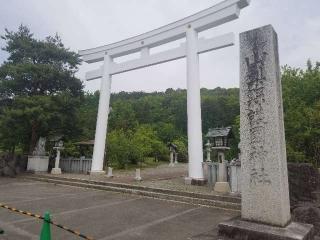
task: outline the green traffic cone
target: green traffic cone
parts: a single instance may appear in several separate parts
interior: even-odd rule
[[[40,240],[51,240],[51,233],[50,222],[49,224],[50,220],[50,213],[48,212],[46,212],[44,216],[44,221],[42,227],[40,238]]]

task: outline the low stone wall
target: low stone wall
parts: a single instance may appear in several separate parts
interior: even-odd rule
[[[314,226],[315,233],[318,238],[314,239],[320,239],[320,216],[319,199],[319,194],[314,194],[319,192],[319,182],[320,182],[318,170],[311,165],[313,164],[303,163],[288,163],[288,174],[290,193],[290,200],[292,219],[294,221],[311,224],[315,225]]]
[[[319,185],[319,173],[316,168],[313,167],[312,164],[304,163],[288,163],[288,174],[290,194],[290,204],[292,208],[300,202],[315,201],[314,197],[312,193],[318,189]]]
[[[0,176],[7,176],[12,177],[19,173],[20,173],[25,171],[27,166],[27,160],[28,162],[27,156],[23,156],[17,155],[19,156],[14,156],[7,154],[5,154],[0,156]]]

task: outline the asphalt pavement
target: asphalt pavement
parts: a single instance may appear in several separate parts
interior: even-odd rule
[[[151,239],[155,240],[210,239],[217,239],[216,232],[218,223],[234,217],[239,213],[224,210],[150,198],[127,194],[72,187],[32,181],[19,178],[0,178],[0,202],[19,209],[41,215],[48,211],[52,214],[52,220],[99,240],[136,240]],[[6,232],[0,235],[0,239],[7,240],[38,240],[42,224],[41,220],[0,208],[0,228]],[[82,239],[52,225],[52,240]]]

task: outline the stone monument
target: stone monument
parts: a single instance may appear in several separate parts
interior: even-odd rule
[[[241,165],[241,190],[242,194],[241,211],[241,219],[232,220],[219,225],[219,234],[238,239],[311,239],[313,232],[313,226],[291,222],[286,153],[283,116],[282,97],[278,51],[277,35],[271,25],[240,33],[240,113]]]
[[[46,138],[44,137],[40,137],[36,145],[32,154],[33,155],[29,155],[28,158],[27,171],[38,172],[47,172],[48,170],[49,160],[49,156],[46,156],[45,147],[46,142]]]

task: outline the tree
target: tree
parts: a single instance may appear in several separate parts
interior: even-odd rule
[[[112,129],[122,129],[126,130],[133,129],[138,125],[132,105],[129,101],[117,101],[113,103],[112,103],[111,107],[111,111],[110,111],[108,124],[111,130]]]
[[[81,127],[81,134],[80,139],[83,140],[94,139],[95,135],[95,131],[97,118],[98,107],[99,101],[99,91],[97,91],[93,93],[85,93],[83,98],[79,107],[79,115],[78,113],[79,124]]]
[[[125,168],[126,165],[130,162],[129,158],[131,154],[133,146],[131,145],[130,138],[122,129],[118,129],[114,130],[108,134],[107,143],[107,151],[108,165],[111,166],[115,166],[119,168]]]
[[[142,163],[146,157],[151,155],[153,150],[152,145],[152,141],[157,138],[155,135],[155,133],[152,128],[148,125],[140,125],[133,134],[132,136],[131,143],[133,147],[134,145],[133,151],[131,157],[131,161],[134,163]]]
[[[83,86],[80,80],[74,76],[81,61],[77,54],[64,47],[63,43],[58,35],[48,37],[44,40],[37,40],[26,26],[21,25],[16,33],[5,29],[5,35],[0,37],[6,41],[6,46],[1,49],[10,53],[8,58],[0,67],[0,105],[1,141],[2,146],[6,149],[15,149],[15,146],[20,144],[24,150],[29,149],[29,154],[32,151],[40,135],[44,134],[46,135],[58,131],[67,135],[73,135],[77,126],[76,121],[77,107],[80,101]]]
[[[282,70],[282,83],[283,89],[284,111],[286,138],[288,160],[298,162],[311,162],[317,166],[320,162],[320,100],[320,63],[312,64],[310,60],[307,63],[307,69],[305,70],[284,66]]]

